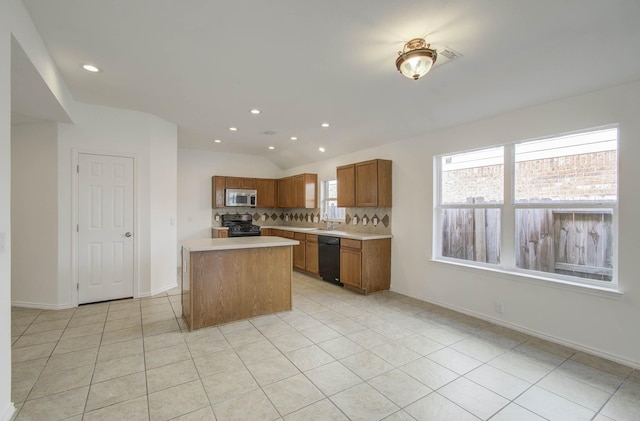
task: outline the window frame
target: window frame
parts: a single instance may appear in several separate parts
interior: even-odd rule
[[[433,156],[434,199],[433,219],[432,260],[473,268],[486,269],[503,273],[524,276],[528,278],[612,291],[617,291],[618,287],[619,195],[619,143],[620,133],[618,123],[566,133],[473,149],[438,154]],[[607,129],[617,129],[616,144],[616,200],[528,202],[515,202],[515,168],[516,162],[515,151],[518,144],[554,138],[575,134],[587,133]],[[578,211],[601,210],[612,213],[612,276],[611,281],[590,279],[555,273],[520,268],[516,267],[516,234],[516,210],[521,209],[556,209],[562,211],[570,209]],[[473,204],[442,204],[442,158],[451,155],[479,151],[498,147],[504,147],[503,178],[503,203],[492,202]],[[476,209],[494,208],[500,210],[500,262],[495,264],[442,256],[443,233],[442,225],[442,209]]]
[[[337,206],[337,187],[336,190],[336,197],[327,197],[328,183],[335,181],[337,186],[337,179],[331,179],[321,180],[320,185],[320,221],[325,221],[324,215],[327,214],[327,222],[339,222],[344,223],[346,219],[346,208],[342,207],[335,207],[338,209],[342,209],[342,213],[345,214],[343,218],[329,218],[329,212],[327,212],[327,201],[336,201]]]

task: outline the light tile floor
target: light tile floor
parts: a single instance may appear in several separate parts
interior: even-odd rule
[[[366,297],[294,272],[294,310],[188,333],[181,318],[179,289],[150,298],[89,305],[70,310],[46,311],[22,308],[12,308],[12,400],[16,403],[16,420],[314,420],[532,420],[640,420],[640,371],[534,338],[391,292]]]

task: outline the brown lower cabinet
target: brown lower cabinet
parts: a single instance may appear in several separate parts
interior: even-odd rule
[[[224,230],[212,229],[211,232],[212,233],[211,238],[228,238],[228,230]]]
[[[306,270],[306,237],[304,233],[300,233],[296,232],[293,238],[299,242],[299,244],[293,247],[293,267],[302,270]]]
[[[361,240],[342,238],[340,250],[340,280],[346,288],[365,294],[382,291],[390,289],[391,263],[391,239]],[[300,244],[293,247],[293,268],[314,275],[319,276],[318,236],[314,234],[307,234],[271,228],[272,229],[263,229],[263,234],[298,240]]]
[[[306,234],[305,261],[305,270],[310,273],[317,275],[319,274],[318,245],[318,236],[313,234]]]
[[[387,290],[390,288],[390,279],[391,239],[381,239],[364,241],[341,238],[340,259],[340,279],[343,284],[350,289],[354,289],[365,294]]]

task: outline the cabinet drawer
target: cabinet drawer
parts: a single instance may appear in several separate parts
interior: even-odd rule
[[[361,244],[363,243],[359,240],[356,240],[343,238],[342,240],[341,238],[341,247],[356,249],[361,249]]]
[[[294,232],[294,239],[297,240],[301,241],[305,241],[306,237],[307,236],[303,233],[296,232],[295,234]]]
[[[294,239],[294,232],[283,230],[282,233],[283,231],[282,237],[292,239]]]
[[[306,241],[309,243],[317,243],[318,241],[318,236],[314,234],[306,234]]]

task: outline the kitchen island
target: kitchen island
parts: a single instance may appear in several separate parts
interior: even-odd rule
[[[182,315],[191,330],[203,328],[273,313],[290,310],[292,305],[291,298],[292,246],[299,244],[298,241],[283,238],[267,236],[245,237],[189,240],[182,242]]]

